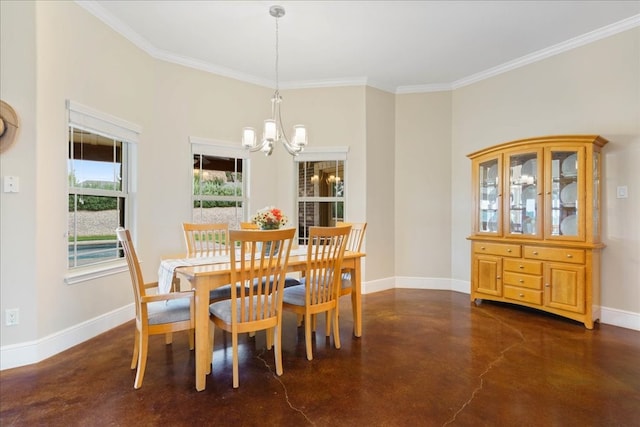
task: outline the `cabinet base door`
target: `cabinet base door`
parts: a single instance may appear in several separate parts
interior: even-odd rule
[[[474,258],[474,276],[473,291],[478,293],[495,296],[502,296],[502,281],[500,276],[502,269],[502,259],[499,257],[476,255]]]
[[[579,313],[585,313],[585,267],[581,266],[574,266],[566,264],[556,264],[550,263],[545,265],[544,280],[545,284],[544,291],[544,301],[545,305],[551,308]]]

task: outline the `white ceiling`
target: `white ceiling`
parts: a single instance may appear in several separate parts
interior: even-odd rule
[[[264,86],[275,87],[275,19],[269,13],[269,6],[280,3],[286,10],[286,15],[279,19],[279,79],[281,88],[293,88],[365,84],[395,93],[418,92],[456,88],[508,70],[640,25],[640,1],[306,1],[159,1],[149,0],[137,1],[99,0],[77,2],[154,57]]]

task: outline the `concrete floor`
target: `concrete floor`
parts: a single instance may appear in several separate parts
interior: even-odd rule
[[[304,328],[297,328],[295,316],[286,312],[283,339],[284,375],[275,377],[273,353],[264,350],[264,334],[241,340],[240,389],[232,389],[230,338],[217,331],[213,371],[203,392],[194,391],[194,354],[189,351],[186,334],[175,334],[173,345],[165,346],[162,336],[152,337],[144,382],[141,390],[133,390],[135,372],[129,369],[133,340],[132,321],[40,363],[0,372],[0,426],[190,426],[194,425],[293,426],[640,426],[640,332],[599,324],[591,332],[579,323],[520,307],[487,302],[478,307],[471,304],[468,295],[453,292],[404,289],[381,292],[363,296],[363,338],[352,338],[352,321],[349,297],[341,299],[341,349],[337,351],[324,335],[324,319],[319,319],[312,362],[305,360]]]

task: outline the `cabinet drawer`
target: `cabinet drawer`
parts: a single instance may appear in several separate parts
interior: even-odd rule
[[[534,290],[518,288],[509,286],[504,286],[504,297],[508,299],[540,305],[542,304],[542,291],[538,291]]]
[[[523,273],[542,275],[542,263],[537,261],[530,261],[510,259],[505,259],[503,265],[504,270],[507,271]]]
[[[473,251],[476,253],[480,253],[503,256],[514,257],[521,257],[521,249],[520,245],[506,244],[495,243],[479,242],[473,242]]]
[[[517,273],[509,272],[505,272],[503,275],[503,283],[506,285],[511,285],[520,287],[524,287],[538,290],[542,290],[542,276],[529,275]]]
[[[585,262],[585,251],[580,249],[550,248],[546,247],[524,246],[524,257],[531,259],[540,259],[549,261],[564,262],[582,264]]]

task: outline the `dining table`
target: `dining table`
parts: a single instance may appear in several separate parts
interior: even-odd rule
[[[230,284],[231,278],[230,256],[218,256],[207,259],[182,256],[164,257],[161,262],[160,271],[171,271],[178,278],[186,280],[194,291],[195,309],[195,383],[197,391],[203,391],[206,387],[206,375],[210,373],[211,369],[209,362],[208,352],[212,351],[209,347],[209,298],[211,290]],[[367,254],[360,252],[345,251],[341,268],[343,272],[348,271],[351,275],[352,290],[351,297],[355,311],[353,315],[354,327],[353,332],[356,337],[362,337],[361,259]],[[307,262],[307,253],[304,247],[291,249],[287,272],[304,272]]]

